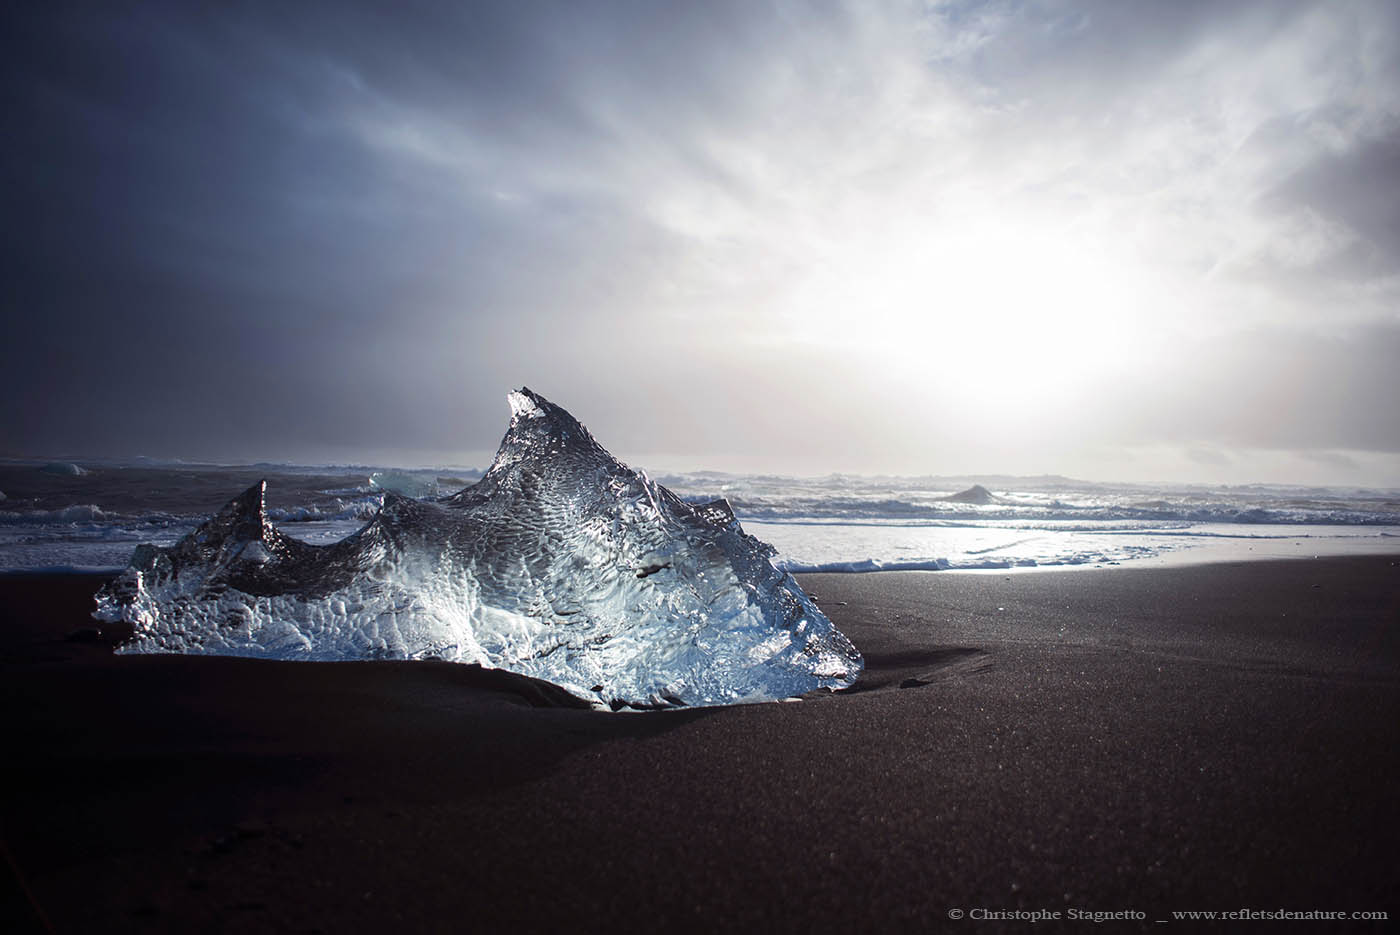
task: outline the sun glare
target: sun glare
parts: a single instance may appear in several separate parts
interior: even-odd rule
[[[1140,274],[1096,244],[1041,230],[988,226],[956,237],[940,236],[849,248],[804,285],[792,320],[805,340],[851,348],[879,361],[886,374],[940,398],[975,404],[1006,414],[1073,402],[1119,369],[1143,343]]]

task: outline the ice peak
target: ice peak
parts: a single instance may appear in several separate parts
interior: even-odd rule
[[[264,528],[268,526],[266,514],[266,479],[261,479],[227,504],[216,516],[216,520],[224,519],[239,536],[246,539],[261,538]]]
[[[596,442],[583,426],[567,411],[527,388],[523,388],[509,394],[508,399],[512,412],[511,422],[495,460],[501,459],[501,453],[515,444],[524,444],[529,439],[541,439],[553,437],[565,442],[571,439],[584,440],[596,447]]]
[[[543,417],[545,413],[539,402],[540,398],[526,387],[522,387],[520,390],[512,392],[508,395],[508,400],[512,413],[513,420]]]

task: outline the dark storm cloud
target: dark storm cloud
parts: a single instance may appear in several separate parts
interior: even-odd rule
[[[411,275],[412,259],[397,248],[406,223],[392,212],[361,212],[383,187],[382,169],[332,128],[318,127],[316,115],[334,108],[334,97],[304,68],[292,66],[227,21],[169,10],[99,8],[34,18],[11,36],[19,53],[5,82],[17,144],[7,151],[5,171],[12,198],[6,248],[18,276],[7,277],[18,338],[8,380],[28,403],[17,408],[21,438],[101,449],[133,436],[141,445],[162,443],[162,424],[194,445],[256,426],[276,434],[317,431],[324,416],[369,409],[336,374],[359,369],[344,349],[365,338],[358,326],[402,298],[394,281]],[[297,418],[288,401],[342,396],[344,407],[313,404],[317,419]]]
[[[199,445],[250,414],[285,405],[301,387],[298,370],[278,358],[289,342],[322,378],[337,364],[313,359],[319,342],[332,357],[347,332],[392,296],[394,273],[409,261],[393,250],[396,217],[380,213],[369,223],[336,223],[360,194],[372,200],[381,183],[379,167],[334,133],[318,128],[313,115],[329,103],[321,88],[224,20],[163,9],[100,7],[80,14],[47,10],[11,36],[19,55],[5,83],[13,121],[21,125],[4,166],[17,224],[7,225],[7,253],[18,268],[11,301],[21,338],[14,373],[33,396],[23,414],[39,439],[53,433],[73,445],[112,446],[131,431],[145,444],[160,443],[159,425],[169,425]],[[344,390],[328,379],[327,393]]]
[[[668,10],[654,4],[336,4],[37,6],[12,20],[4,84],[13,144],[6,149],[8,291],[15,337],[6,359],[6,390],[32,401],[13,410],[9,444],[90,449],[136,445],[237,448],[232,432],[251,448],[323,441],[459,446],[457,438],[426,438],[425,432],[496,432],[501,392],[513,382],[570,365],[567,338],[591,353],[599,348],[582,316],[626,288],[620,282],[666,251],[666,237],[629,207],[610,157],[626,145],[606,123],[608,107],[657,119],[703,118],[706,97],[727,94],[725,56],[761,34],[766,13],[744,16],[744,36],[729,33],[738,17],[716,4]],[[471,395],[478,425],[463,425],[462,397]]]

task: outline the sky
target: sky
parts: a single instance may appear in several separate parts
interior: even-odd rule
[[[1,454],[484,465],[507,425],[506,392],[524,384],[575,413],[614,454],[649,469],[892,474],[1058,473],[1094,479],[1400,486],[1400,10],[1394,2],[758,2],[412,2],[30,3],[6,8],[0,80],[5,116]]]

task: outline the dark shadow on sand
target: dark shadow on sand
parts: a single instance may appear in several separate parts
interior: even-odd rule
[[[914,688],[940,681],[973,676],[991,670],[993,663],[991,655],[982,649],[971,647],[937,647],[939,648],[870,653],[865,656],[866,668],[859,681],[849,689],[838,694],[856,694],[879,691]]]
[[[674,710],[652,715],[596,711],[558,686],[500,670],[433,661],[292,662],[213,656],[114,655],[115,642],[76,625],[91,611],[93,592],[107,579],[98,575],[6,576],[0,606],[0,705],[25,715],[0,724],[0,741],[11,751],[25,751],[7,765],[9,797],[28,806],[10,815],[4,836],[34,863],[73,858],[73,841],[81,841],[85,860],[121,852],[132,840],[159,841],[212,833],[273,809],[312,813],[392,797],[395,808],[432,806],[528,783],[553,772],[560,762],[593,745],[645,740],[713,713],[716,709]]]

